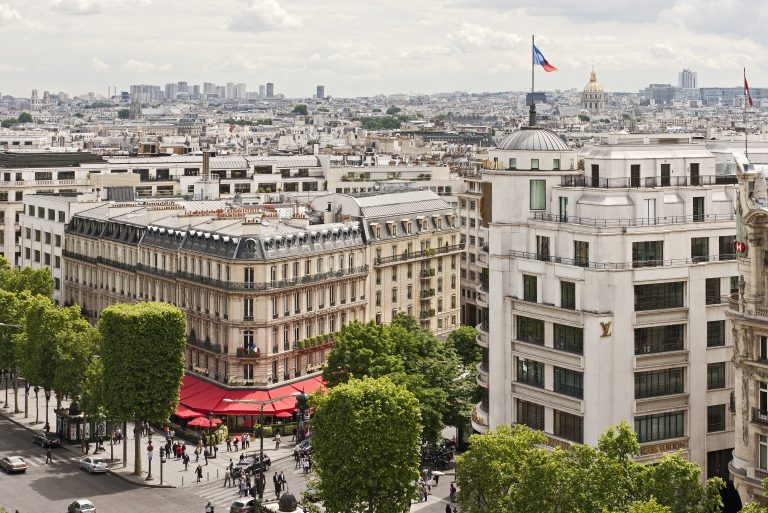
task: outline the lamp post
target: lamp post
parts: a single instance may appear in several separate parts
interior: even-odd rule
[[[35,424],[39,424],[39,396],[38,398],[39,387],[35,385],[33,390],[34,390],[36,402],[36,415]]]
[[[213,412],[209,412],[209,413],[207,417],[209,421],[209,437],[208,441],[209,449],[209,457],[213,457],[213,445],[214,445],[213,441],[212,430]]]
[[[256,401],[258,400],[239,400],[227,398],[222,399],[225,402],[231,403],[252,404],[259,405],[259,435],[260,439],[259,462],[259,475],[257,484],[257,488],[259,497],[259,501],[262,501],[265,487],[264,471],[263,438],[263,414],[265,406],[287,398],[296,397],[300,395],[300,392],[295,392],[290,395],[282,396],[266,400]]]
[[[46,402],[45,405],[46,409],[45,414],[45,424],[43,429],[47,432],[50,431],[49,418],[48,416],[49,412],[49,402],[51,395],[51,390],[47,389],[44,389],[44,393]]]
[[[24,418],[28,418],[28,397],[31,386],[31,384],[25,378],[25,399],[24,414]]]
[[[2,369],[1,371],[0,369],[0,375],[4,376],[5,382],[5,403],[3,407],[4,408],[9,408],[8,395],[8,385],[10,374],[10,370],[6,369]]]
[[[148,474],[145,480],[150,481],[154,479],[152,476],[152,459],[154,447],[152,446],[151,436],[148,441],[147,451],[148,465]]]

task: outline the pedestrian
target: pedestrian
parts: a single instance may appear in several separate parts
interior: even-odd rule
[[[238,440],[237,436],[234,436],[234,438],[233,443],[235,452],[239,451],[238,450]]]
[[[250,435],[247,433],[246,432],[243,436],[243,448],[245,449],[249,448],[250,444]]]
[[[455,502],[456,492],[456,487],[454,482],[450,482],[450,492],[449,494],[450,502]]]
[[[233,469],[230,470],[230,472],[232,476],[232,481],[231,486],[234,486],[236,481],[237,475],[237,470],[233,468]]]
[[[198,463],[199,459],[200,451],[200,449],[196,447],[194,452],[195,456],[195,463]]]
[[[301,459],[300,455],[300,451],[296,450],[294,452],[295,465],[295,469],[301,468],[300,467]]]
[[[276,495],[276,498],[279,499],[280,497],[281,486],[280,479],[277,473],[278,472],[275,472],[273,477],[273,481]]]
[[[200,465],[198,465],[195,471],[197,479],[197,483],[199,484],[201,482],[203,473],[202,468]]]
[[[209,452],[207,448],[205,448],[203,455],[204,453],[205,465],[207,466],[209,463],[208,464]]]
[[[117,443],[120,444],[122,440],[122,434],[121,427],[118,427],[117,430]]]
[[[52,463],[52,451],[51,447],[48,447],[46,451],[46,459],[45,463]]]
[[[231,440],[229,436],[226,438],[226,442],[227,452],[231,452]]]
[[[186,454],[183,455],[184,463],[184,470],[187,472],[190,459],[190,457]]]
[[[204,511],[206,513],[214,513],[214,507],[211,501],[209,500],[206,505]]]
[[[275,439],[275,449],[279,449],[280,447],[281,439],[279,431],[278,431],[275,436],[274,441]]]
[[[450,504],[446,504],[446,506],[445,513],[453,513],[451,508]]]
[[[279,479],[281,486],[281,491],[285,491],[286,489],[287,482],[283,471],[281,471],[279,475]]]

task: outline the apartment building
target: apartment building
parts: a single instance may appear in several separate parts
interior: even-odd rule
[[[333,194],[317,198],[311,205],[315,211],[323,213],[326,219],[354,219],[361,223],[368,243],[370,255],[371,277],[368,283],[369,289],[368,318],[388,324],[396,313],[403,312],[418,318],[422,326],[442,337],[460,325],[459,289],[461,243],[455,212],[447,202],[432,191],[413,189],[401,186],[379,186],[378,190],[369,193],[347,194]]]
[[[464,177],[464,191],[458,194],[458,216],[461,239],[464,249],[461,255],[461,269],[460,273],[461,291],[461,321],[463,325],[475,326],[481,322],[481,314],[483,309],[487,308],[488,225],[483,222],[481,214],[483,204],[482,185],[480,173]]]
[[[722,297],[737,288],[734,202],[736,191],[734,176],[716,176],[714,155],[688,136],[606,135],[578,154],[552,131],[534,126],[515,131],[489,152],[489,163],[483,171],[484,218],[490,227],[488,309],[479,327],[478,342],[485,350],[478,379],[488,392],[473,412],[473,427],[480,432],[501,424],[523,423],[545,432],[551,446],[578,443],[596,444],[605,427],[627,420],[634,428],[640,443],[640,460],[651,461],[670,451],[679,451],[706,470],[704,475],[728,478],[727,466],[733,448],[734,422],[727,410],[734,381],[731,336],[725,328],[725,306]]]
[[[765,499],[761,482],[768,477],[768,308],[766,304],[766,280],[767,264],[766,240],[768,221],[768,197],[765,174],[768,170],[766,164],[749,164],[742,154],[738,169],[739,180],[738,211],[739,286],[731,293],[727,315],[730,320],[734,349],[733,359],[735,375],[735,387],[730,404],[735,426],[735,447],[729,469],[731,477],[743,503]]]
[[[307,217],[297,212],[281,218],[274,209],[249,208],[231,209],[222,201],[190,202],[154,202],[148,203],[106,203],[74,215],[67,228],[64,254],[67,304],[80,304],[86,316],[95,321],[100,310],[111,304],[140,301],[160,301],[175,304],[185,312],[188,327],[187,370],[222,384],[260,386],[297,379],[318,370],[333,342],[333,335],[346,322],[366,319],[368,252],[359,221],[310,225]]]
[[[26,152],[2,152],[0,156],[0,253],[5,255],[13,266],[21,265],[22,257],[22,238],[21,217],[23,213],[23,200],[26,195],[38,193],[63,193],[68,194],[92,191],[92,187],[88,177],[88,172],[82,165],[101,161],[101,157],[85,152],[67,152],[63,153],[53,152],[42,153]]]

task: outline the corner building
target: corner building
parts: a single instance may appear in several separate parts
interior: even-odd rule
[[[545,432],[551,445],[578,443],[596,444],[600,434],[609,426],[625,420],[633,426],[641,445],[640,461],[650,461],[676,449],[706,470],[706,475],[727,476],[727,465],[733,445],[733,420],[727,409],[733,387],[732,346],[725,326],[724,297],[736,286],[734,194],[734,176],[715,176],[715,158],[703,145],[681,136],[607,135],[578,154],[550,130],[529,126],[510,135],[494,150],[489,150],[489,158],[501,163],[483,171],[485,217],[490,230],[488,309],[477,340],[487,347],[483,365],[487,368],[487,396],[473,413],[473,424],[478,431],[502,424],[523,423]]]

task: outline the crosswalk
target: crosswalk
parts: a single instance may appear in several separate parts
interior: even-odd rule
[[[207,482],[204,480],[199,484],[193,484],[187,488],[205,501],[210,500],[214,506],[223,510],[228,510],[230,506],[238,497],[238,490],[237,486],[228,487],[223,487],[223,478]]]
[[[60,453],[54,451],[52,458],[53,464],[72,463],[77,463],[81,457],[62,452]],[[50,464],[45,463],[46,458],[44,453],[38,456],[22,456],[28,467],[43,467]]]

